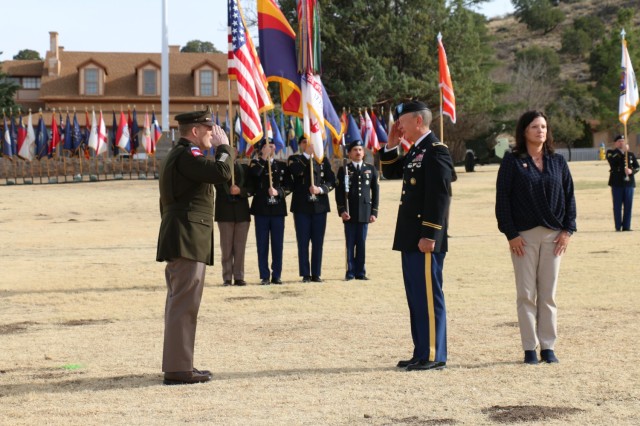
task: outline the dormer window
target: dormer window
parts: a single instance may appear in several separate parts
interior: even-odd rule
[[[107,70],[103,65],[92,59],[91,59],[78,66],[79,76],[79,91],[80,95],[95,96],[100,96],[104,95],[104,87]]]
[[[160,96],[160,66],[155,62],[151,60],[147,60],[136,67],[137,79],[137,92],[138,96]]]
[[[205,61],[192,68],[192,72],[194,84],[194,92],[195,96],[204,97],[213,97],[218,96],[218,86],[219,70],[216,65],[209,61]]]

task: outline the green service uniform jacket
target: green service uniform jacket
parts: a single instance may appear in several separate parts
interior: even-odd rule
[[[221,145],[216,148],[215,158],[205,157],[198,147],[186,139],[181,138],[162,163],[159,177],[161,222],[157,250],[156,261],[168,261],[182,257],[213,265],[213,247],[214,243],[213,232],[214,195],[213,184],[223,183],[230,179],[234,159],[231,149],[228,145]]]

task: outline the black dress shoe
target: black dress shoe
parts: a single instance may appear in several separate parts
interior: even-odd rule
[[[272,285],[273,284],[281,285],[282,284],[282,280],[279,278],[272,278],[271,281]]]
[[[322,283],[323,281],[320,276],[312,276],[311,278],[311,282]]]
[[[555,354],[553,350],[549,349],[545,349],[547,350],[541,350],[540,356],[541,356],[542,361],[546,362],[547,363],[559,363],[559,361]]]
[[[262,279],[260,284],[263,285],[270,285],[270,283],[269,279]]]
[[[303,283],[307,283],[311,282],[311,277],[309,276],[304,276],[302,280]]]
[[[235,280],[234,285],[239,286],[245,286],[247,285],[246,281],[242,280]]]
[[[525,350],[524,353],[525,357],[524,358],[524,363],[527,364],[534,365],[539,363],[537,355],[535,350]]]
[[[400,368],[406,368],[407,366],[416,362],[420,360],[419,359],[415,357],[410,358],[412,359],[406,360],[402,360],[398,362],[397,367]]]
[[[424,361],[418,360],[420,361],[410,364],[406,367],[408,371],[429,370],[440,370],[446,368],[446,362],[442,362]]]
[[[165,372],[164,377],[163,384],[168,385],[176,385],[189,384],[202,383],[209,382],[212,378],[211,373],[207,371],[200,372],[199,370],[193,369],[193,371],[181,372]]]
[[[354,279],[356,277],[347,275],[346,277],[345,275],[345,281],[350,281]]]
[[[369,278],[365,276],[360,276],[362,277],[355,277],[356,280],[369,280]]]
[[[231,280],[226,280],[223,282],[223,286],[231,286],[232,284]]]
[[[211,371],[207,370],[199,370],[195,368],[193,368],[193,372],[200,374],[208,375],[208,376],[212,377],[212,375]]]

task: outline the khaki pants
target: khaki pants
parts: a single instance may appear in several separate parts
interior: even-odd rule
[[[244,266],[246,245],[250,222],[217,222],[220,236],[222,275],[224,281],[239,280],[244,280]]]
[[[167,294],[165,312],[165,325],[162,370],[166,372],[184,372],[193,370],[193,356],[198,312],[203,292],[206,264],[185,258],[179,258],[166,263],[165,273],[167,288]]]
[[[555,342],[557,337],[557,309],[555,301],[558,274],[562,256],[554,256],[555,243],[553,241],[560,232],[542,227],[538,227],[519,233],[526,243],[524,257],[518,257],[512,253],[512,260],[515,272],[517,295],[517,312],[523,350],[535,350],[539,344],[541,349],[554,349]]]

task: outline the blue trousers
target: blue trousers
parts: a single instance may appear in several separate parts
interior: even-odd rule
[[[285,223],[285,216],[269,216],[255,215],[255,230],[258,259],[259,272],[261,280],[269,279],[271,274],[271,279],[280,279],[282,270],[283,246]],[[271,272],[268,265],[269,251],[269,241],[271,238],[271,251],[272,257]]]
[[[634,192],[634,188],[630,186],[622,187],[612,186],[613,210],[615,227],[616,231],[625,230],[630,230],[631,225],[632,208]]]
[[[321,276],[323,244],[326,227],[326,221],[327,213],[319,213],[310,214],[300,213],[294,213],[294,220],[296,233],[299,265],[299,275],[303,277],[308,276]],[[309,243],[311,243],[311,265],[309,262]]]
[[[346,244],[347,262],[347,268],[346,277],[351,278],[357,277],[360,278],[366,276],[365,261],[366,252],[365,245],[368,229],[368,223],[349,222],[345,222],[344,225]]]
[[[413,356],[424,361],[447,362],[446,312],[443,288],[442,272],[444,260],[446,253],[424,253],[418,252],[402,252],[402,265],[405,288],[410,312],[411,332],[414,344]]]

